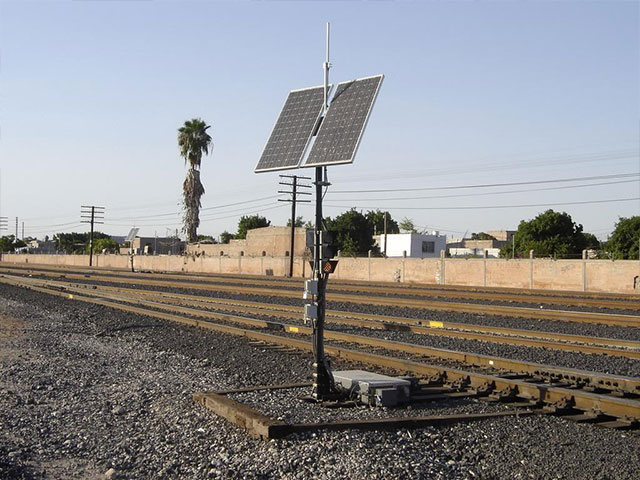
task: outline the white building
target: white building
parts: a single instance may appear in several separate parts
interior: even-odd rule
[[[494,258],[499,258],[500,248],[481,248],[449,247],[449,253],[451,257],[484,257],[486,252],[487,257]]]
[[[442,251],[446,250],[446,237],[434,231],[434,234],[400,233],[401,234],[386,234],[387,240],[386,257],[403,257],[406,253],[406,257],[421,258],[435,258],[440,257]],[[375,237],[379,246],[381,253],[385,254],[385,235],[380,235]]]

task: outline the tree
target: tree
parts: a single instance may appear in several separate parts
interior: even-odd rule
[[[117,253],[119,250],[119,244],[111,238],[99,238],[98,240],[94,239],[93,245],[93,249],[94,253],[101,253],[104,251],[107,253]],[[88,244],[87,249],[88,251]]]
[[[87,242],[86,234],[73,232],[71,233],[59,233],[54,235],[53,240],[56,244],[56,249],[57,251],[69,254],[76,253],[80,253],[85,250]]]
[[[614,259],[634,259],[638,258],[640,249],[640,215],[627,218],[621,217],[617,223],[614,230],[605,245],[605,248],[610,257]]]
[[[0,238],[0,252],[8,252],[13,251],[13,240],[12,236],[3,236],[1,237]]]
[[[19,239],[16,239],[14,235],[4,236],[0,237],[0,252],[13,252],[16,248],[20,248],[26,246],[24,242]]]
[[[374,235],[379,235],[384,233],[385,217],[386,213],[386,218],[387,228],[386,230],[388,234],[396,234],[400,232],[399,226],[397,222],[392,218],[389,212],[380,211],[380,210],[374,211],[368,211],[365,216],[372,226]]]
[[[184,223],[183,230],[187,236],[187,241],[191,243],[197,240],[197,229],[200,223],[199,216],[199,211],[201,207],[201,196],[206,192],[200,180],[200,167],[203,154],[208,155],[212,140],[207,131],[210,127],[202,119],[192,119],[185,122],[183,126],[178,129],[178,144],[180,148],[180,155],[185,159],[185,164],[189,163],[189,168],[183,186]]]
[[[353,209],[351,209],[332,220],[330,217],[326,219],[329,229],[335,232],[335,241],[344,255],[366,255],[368,251],[376,249],[373,238],[373,226],[363,214]]]
[[[295,220],[295,227],[302,227],[306,225],[302,216],[297,216]],[[286,226],[289,227],[291,227],[291,219],[288,219],[287,222]]]
[[[212,236],[208,235],[204,235],[198,234],[196,240],[198,242],[203,243],[216,244],[217,242]]]
[[[471,240],[495,240],[497,239],[493,236],[485,232],[482,232],[478,233],[472,233],[471,238]]]
[[[584,247],[586,249],[595,250],[599,250],[603,247],[601,243],[595,235],[591,233],[584,233],[585,244]]]
[[[404,233],[418,233],[418,232],[412,220],[406,217],[399,223],[399,230]]]
[[[510,258],[515,244],[515,252],[521,256],[526,256],[531,249],[539,256],[559,256],[580,255],[587,244],[583,230],[583,226],[574,222],[569,214],[565,212],[560,213],[549,209],[531,220],[527,221],[521,221],[511,243],[504,246],[499,253],[501,257]]]
[[[88,252],[89,238],[89,233],[79,233],[73,232],[71,233],[59,233],[54,235],[53,240],[56,244],[56,250],[60,252],[71,254],[79,254]],[[98,239],[110,238],[110,236],[101,232],[94,232],[94,245]]]
[[[238,228],[235,238],[240,239],[245,239],[248,230],[270,226],[271,222],[264,217],[256,214],[252,216],[242,216],[239,221]]]
[[[225,231],[220,234],[220,243],[223,244],[227,244],[231,241],[230,240],[234,238],[234,235],[227,231]]]

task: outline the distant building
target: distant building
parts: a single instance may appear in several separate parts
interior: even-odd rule
[[[408,233],[392,234],[386,234],[386,240],[387,244],[386,253],[386,257],[403,257],[403,256],[415,258],[431,258],[440,257],[442,251],[446,249],[446,236],[435,232],[431,234]],[[374,236],[381,252],[385,254],[385,235]]]
[[[216,244],[194,243],[188,245],[187,252],[191,254],[213,256],[289,256],[291,248],[291,227],[274,226],[253,229],[248,231],[245,239],[235,239],[226,244]],[[298,226],[295,231],[294,256],[303,256],[307,250],[306,243],[306,228]]]
[[[187,243],[176,237],[140,237],[136,236],[133,242],[133,250],[136,255],[164,255],[171,254],[180,255],[185,252],[186,244]],[[120,254],[128,254],[131,250],[126,247],[120,247]]]
[[[495,238],[487,240],[474,240],[466,238],[456,239],[447,243],[447,251],[450,257],[454,257],[467,256],[484,257],[486,253],[487,257],[499,257],[500,249],[511,242],[515,231],[507,230],[490,230],[486,232]]]
[[[507,243],[511,242],[513,236],[516,232],[517,231],[507,230],[490,230],[485,233],[487,233],[492,236],[498,241]]]
[[[56,243],[51,240],[36,240],[27,241],[25,247],[21,247],[16,249],[16,253],[46,254],[52,254],[56,253]]]
[[[500,248],[467,247],[452,247],[448,246],[447,250],[450,257],[484,257],[486,252],[487,257],[498,258],[499,256]]]

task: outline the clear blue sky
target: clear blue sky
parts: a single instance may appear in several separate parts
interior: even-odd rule
[[[279,225],[287,221],[288,205],[268,198],[278,191],[278,175],[252,173],[288,90],[321,84],[325,21],[332,22],[332,82],[380,73],[387,75],[354,165],[331,168],[326,214],[335,215],[352,206],[365,209],[393,207],[392,215],[456,236],[468,231],[509,228],[547,208],[522,205],[634,198],[640,196],[639,178],[495,188],[368,193],[336,193],[347,190],[427,188],[596,176],[640,171],[639,12],[638,2],[326,2],[121,2],[115,1],[13,2],[0,2],[0,210],[13,230],[16,216],[25,221],[26,235],[85,229],[78,223],[81,203],[106,206],[107,233],[124,234],[135,224],[150,236],[179,226],[179,215],[153,216],[178,212],[185,167],[176,145],[176,129],[187,119],[199,116],[211,124],[215,148],[202,164],[205,208],[251,200],[255,203],[205,210],[200,233],[217,235],[224,230],[235,231],[239,214],[260,212]],[[619,216],[640,215],[640,201],[556,206],[602,238],[610,232]],[[442,207],[509,206],[504,208],[446,210]],[[304,206],[300,214],[311,219],[312,207]]]

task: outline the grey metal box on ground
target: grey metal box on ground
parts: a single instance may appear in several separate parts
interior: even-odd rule
[[[296,90],[292,90],[289,94],[257,165],[254,171],[261,172],[297,168],[305,153],[323,110],[324,96],[324,86]]]
[[[354,158],[371,111],[383,79],[383,74],[338,84],[337,88],[325,117],[319,130],[304,167],[313,167],[326,165],[352,163]]]

